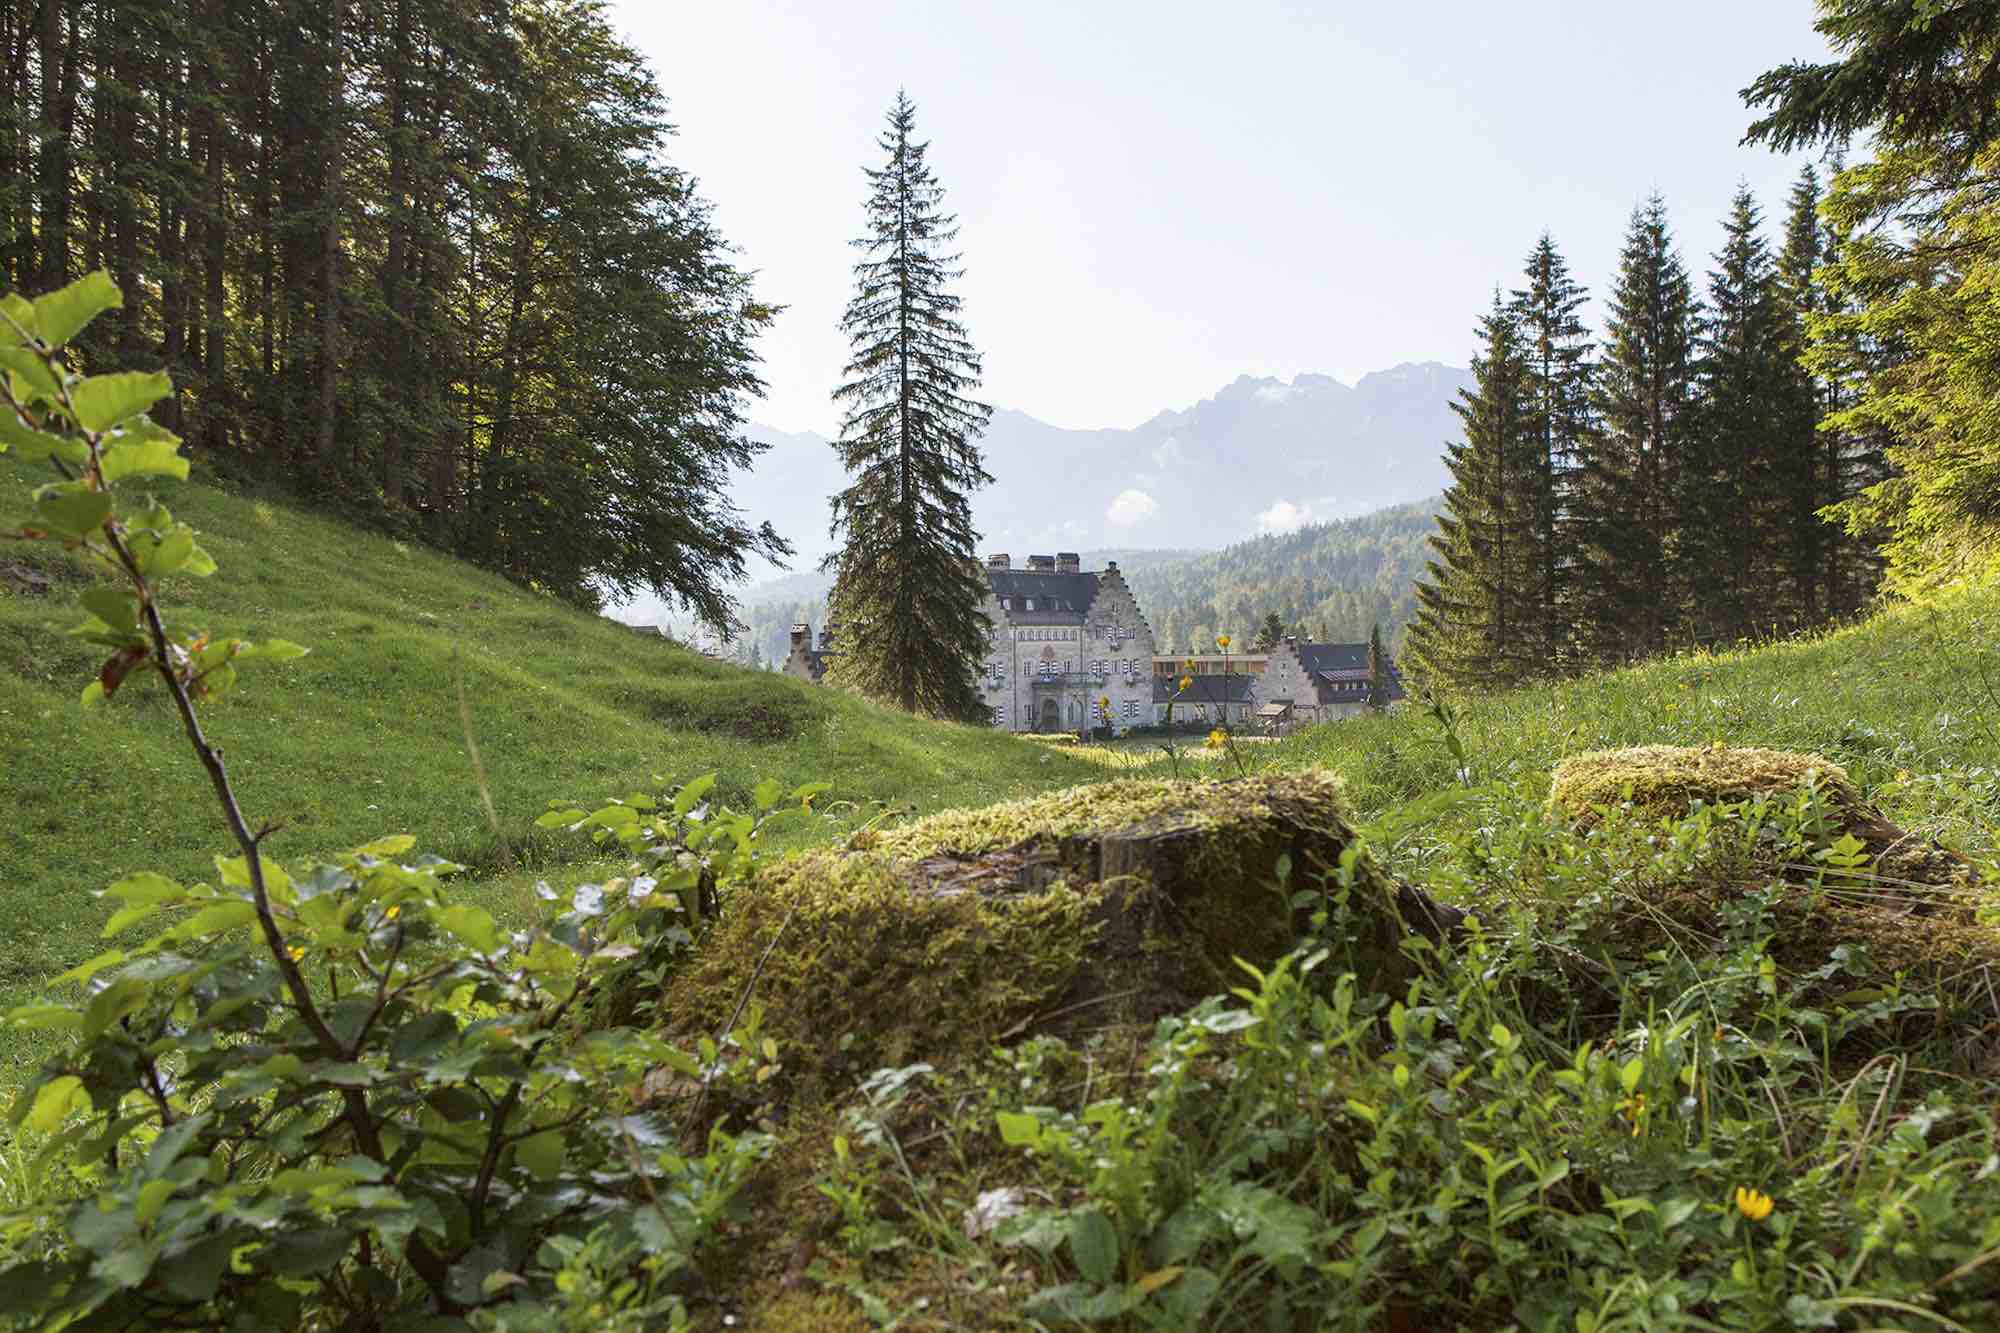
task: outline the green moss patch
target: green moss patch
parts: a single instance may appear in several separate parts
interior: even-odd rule
[[[787,1068],[809,1099],[832,1094],[856,1073],[917,1060],[944,1064],[1026,1031],[1073,1032],[1156,1018],[1240,980],[1235,957],[1263,966],[1297,944],[1299,923],[1279,885],[1281,863],[1291,867],[1291,888],[1314,882],[1354,841],[1335,779],[1312,772],[1232,781],[1129,781],[1098,784],[976,810],[945,812],[841,850],[798,854],[765,868],[727,902],[723,920],[694,963],[669,982],[664,1010],[679,1035],[714,1032],[749,994],[765,1008],[767,1029],[788,1051]],[[1396,889],[1363,857],[1356,867],[1355,899],[1380,905],[1380,964],[1394,968],[1404,928]]]
[[[1716,745],[1690,748],[1650,746],[1577,755],[1555,768],[1552,804],[1582,828],[1597,828],[1611,819],[1635,819],[1649,824],[1686,817],[1698,805],[1790,798],[1809,786],[1823,798],[1830,816],[1826,842],[1849,837],[1860,847],[1861,865],[1842,869],[1766,839],[1696,866],[1671,882],[1633,885],[1628,891],[1628,944],[1642,948],[1662,931],[1712,931],[1721,905],[1744,889],[1783,885],[1779,933],[1770,946],[1776,959],[1816,968],[1837,945],[1860,945],[1882,970],[1909,970],[1930,980],[1943,980],[2000,965],[2000,933],[1985,922],[1986,894],[1969,859],[1893,823],[1860,796],[1844,771],[1821,755]]]

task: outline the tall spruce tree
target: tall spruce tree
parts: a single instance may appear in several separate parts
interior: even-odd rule
[[[1709,275],[1705,309],[1698,322],[1696,377],[1698,404],[1686,462],[1677,479],[1681,502],[1675,590],[1686,629],[1700,642],[1730,641],[1759,629],[1799,623],[1799,613],[1785,605],[1796,565],[1792,550],[1796,538],[1785,496],[1786,480],[1802,469],[1810,485],[1811,437],[1799,438],[1789,418],[1797,391],[1794,364],[1789,361],[1777,267],[1760,233],[1761,214],[1746,184],[1737,190],[1724,225],[1724,241]]]
[[[957,234],[956,218],[942,211],[943,191],[925,160],[928,144],[914,138],[916,105],[899,90],[879,142],[887,160],[880,170],[869,170],[868,234],[854,242],[865,256],[855,265],[856,289],[841,323],[853,353],[834,401],[845,408],[840,437],[833,446],[853,481],[832,499],[832,535],[839,547],[823,564],[835,574],[829,614],[840,623],[840,654],[830,672],[835,681],[913,711],[972,721],[986,721],[974,670],[991,625],[979,607],[987,588],[976,558],[969,495],[990,480],[976,443],[991,409],[965,396],[979,385],[980,360],[958,316],[962,304],[948,287],[963,271],[950,247]]]
[[[1590,399],[1593,343],[1578,313],[1586,301],[1586,290],[1572,279],[1566,262],[1545,231],[1526,260],[1525,285],[1512,293],[1512,310],[1519,325],[1529,370],[1536,442],[1535,464],[1542,470],[1535,536],[1539,565],[1532,631],[1551,670],[1571,666],[1576,656],[1571,625],[1575,563],[1575,487],[1593,421]]]
[[[1437,554],[1417,587],[1418,610],[1409,632],[1409,654],[1428,678],[1445,685],[1479,688],[1505,687],[1547,671],[1537,638],[1536,610],[1544,563],[1537,536],[1545,506],[1546,470],[1541,461],[1530,364],[1515,313],[1496,290],[1491,310],[1479,325],[1484,351],[1471,362],[1475,383],[1452,405],[1464,425],[1464,440],[1448,444],[1446,459],[1451,478],[1431,543]]]
[[[1780,334],[1783,340],[1784,397],[1780,403],[1783,454],[1795,460],[1778,478],[1784,502],[1790,593],[1805,623],[1816,623],[1835,612],[1843,536],[1818,513],[1821,508],[1845,497],[1839,436],[1817,429],[1830,404],[1830,386],[1804,365],[1808,320],[1827,306],[1828,297],[1818,271],[1827,254],[1827,232],[1818,215],[1820,192],[1817,170],[1810,161],[1803,166],[1789,194],[1783,246],[1777,260],[1777,282],[1781,299]]]
[[[1585,659],[1613,663],[1663,651],[1678,620],[1669,602],[1682,523],[1680,483],[1690,432],[1692,342],[1695,306],[1691,282],[1673,243],[1664,202],[1657,194],[1634,210],[1611,295],[1606,335],[1592,391],[1597,424],[1589,436],[1573,499],[1580,562],[1572,614]]]

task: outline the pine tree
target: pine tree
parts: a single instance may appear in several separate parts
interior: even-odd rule
[[[942,211],[943,191],[925,161],[928,144],[914,139],[915,105],[900,90],[879,143],[887,158],[881,170],[869,170],[868,234],[854,243],[865,255],[855,268],[856,289],[841,323],[853,352],[834,400],[846,409],[839,438],[833,446],[853,481],[832,499],[832,534],[839,547],[824,563],[836,575],[829,607],[842,626],[842,649],[832,673],[836,681],[910,710],[971,721],[985,721],[974,666],[985,649],[990,623],[979,607],[987,587],[976,560],[969,494],[989,480],[976,443],[991,409],[965,396],[979,384],[980,360],[957,316],[962,303],[947,288],[963,272],[949,247],[957,234],[956,219]]]
[[[1254,647],[1256,652],[1268,654],[1276,649],[1282,642],[1286,633],[1283,620],[1278,611],[1271,611],[1266,613],[1259,627]]]
[[[1817,429],[1830,404],[1831,387],[1804,366],[1808,320],[1828,304],[1818,271],[1827,254],[1827,232],[1818,215],[1820,189],[1816,170],[1810,161],[1804,165],[1789,195],[1784,244],[1777,261],[1784,380],[1780,427],[1782,453],[1789,461],[1778,479],[1785,506],[1789,583],[1803,623],[1817,623],[1834,613],[1836,580],[1844,538],[1818,511],[1844,497],[1839,436]]]
[[[1793,467],[1810,469],[1810,448],[1803,459],[1787,446],[1789,404],[1796,394],[1796,374],[1787,359],[1777,268],[1760,233],[1760,212],[1746,184],[1735,193],[1708,284],[1706,309],[1698,324],[1696,375],[1698,403],[1687,461],[1677,478],[1680,498],[1676,592],[1686,625],[1701,641],[1730,641],[1776,622],[1795,623],[1798,617],[1784,606],[1792,532],[1781,479]]]
[[[1372,709],[1381,709],[1387,706],[1389,696],[1387,666],[1382,645],[1380,624],[1371,625],[1367,654],[1368,688],[1367,705]]]
[[[1417,587],[1418,611],[1409,635],[1410,653],[1426,674],[1444,684],[1485,688],[1509,685],[1546,671],[1546,663],[1534,638],[1536,601],[1543,564],[1536,533],[1545,507],[1545,469],[1538,460],[1530,366],[1514,314],[1496,291],[1491,311],[1479,324],[1485,351],[1471,362],[1475,384],[1453,405],[1464,426],[1464,440],[1447,446],[1447,466],[1452,477],[1431,543],[1440,558],[1430,561]]]
[[[1592,426],[1590,397],[1592,341],[1578,313],[1586,301],[1586,291],[1570,277],[1568,266],[1545,232],[1526,261],[1526,286],[1513,292],[1512,309],[1520,328],[1528,361],[1537,444],[1535,462],[1543,472],[1535,535],[1540,560],[1535,612],[1539,649],[1553,670],[1568,666],[1575,657],[1571,624],[1575,562],[1568,554],[1575,546],[1575,485]]]
[[[1598,419],[1578,472],[1573,503],[1580,561],[1572,616],[1585,660],[1612,663],[1663,651],[1677,620],[1668,602],[1681,525],[1679,484],[1689,435],[1694,300],[1691,283],[1672,241],[1664,202],[1657,194],[1633,211],[1611,297],[1606,336],[1594,383],[1593,404]]]

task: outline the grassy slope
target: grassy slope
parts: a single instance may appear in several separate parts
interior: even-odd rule
[[[838,819],[791,832],[794,841],[870,816],[875,801],[922,810],[1008,798],[1100,775],[1081,759],[978,729],[921,722],[786,679],[725,666],[525,592],[459,562],[307,514],[200,485],[168,486],[162,497],[198,529],[222,568],[211,580],[176,580],[166,598],[172,624],[246,637],[284,636],[314,649],[298,663],[247,668],[237,692],[205,709],[206,724],[227,755],[248,818],[285,823],[271,847],[280,858],[341,849],[396,830],[498,882],[505,858],[486,820],[466,748],[456,685],[461,680],[500,826],[531,870],[584,851],[572,841],[526,837],[549,798],[592,799],[720,770],[723,790],[740,794],[763,778],[833,781]],[[214,803],[156,683],[85,715],[76,703],[98,660],[91,647],[67,636],[77,575],[58,550],[8,541],[0,546],[0,802],[0,1006],[24,999],[50,974],[96,952],[103,909],[90,892],[138,867],[201,877],[227,841]],[[0,458],[0,522],[24,513],[28,489],[46,478]],[[31,565],[58,580],[50,596],[30,596],[5,567]]]
[[[1459,703],[1455,722],[1476,784],[1498,783],[1538,796],[1546,792],[1549,772],[1566,753],[1644,743],[1761,745],[1818,752],[1838,762],[1899,820],[1977,854],[1992,854],[2000,838],[2000,589],[1963,589],[1921,606],[1897,605],[1834,633],[1732,652],[1695,654],[1555,685],[1531,687]],[[1344,773],[1357,808],[1371,816],[1458,783],[1440,722],[1415,705],[1391,715],[1367,717],[1313,729],[1276,746],[1275,761],[1288,766],[1325,765]]]

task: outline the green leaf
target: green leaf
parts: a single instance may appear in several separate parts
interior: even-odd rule
[[[84,378],[71,391],[71,401],[77,424],[86,431],[103,432],[143,412],[172,391],[171,380],[162,373],[119,372]]]
[[[766,778],[753,789],[752,798],[756,808],[759,812],[768,810],[775,806],[781,797],[783,790],[782,784],[775,778]]]
[[[99,269],[55,291],[34,299],[32,305],[34,331],[51,347],[58,348],[64,345],[98,315],[108,310],[122,307],[122,295],[108,272]]]
[[[546,1183],[555,1180],[560,1173],[564,1156],[564,1143],[561,1134],[551,1131],[534,1135],[520,1141],[517,1147],[517,1162],[537,1180]]]
[[[195,547],[193,529],[183,525],[168,533],[143,551],[137,542],[132,545],[142,574],[150,578],[162,578],[180,571],[193,554]]]
[[[53,375],[37,353],[18,346],[10,347],[0,346],[0,366],[11,372],[12,380],[11,389],[16,400],[26,403],[55,400],[59,387]]]
[[[470,904],[449,905],[436,913],[435,919],[445,928],[480,952],[488,954],[498,952],[505,942],[493,917],[482,909]]]
[[[172,1195],[176,1187],[173,1181],[156,1179],[141,1184],[134,1207],[135,1220],[142,1228],[149,1225]]]
[[[73,465],[80,465],[88,456],[88,447],[83,441],[41,431],[24,424],[11,408],[0,406],[0,452],[4,452],[11,444],[21,461],[37,464],[53,456]]]
[[[112,512],[112,497],[104,492],[90,489],[79,481],[52,484],[39,489],[34,496],[37,519],[52,532],[67,537],[78,538],[98,529]]]
[[[185,481],[189,471],[189,460],[178,453],[177,442],[170,440],[144,440],[140,441],[122,441],[103,451],[100,470],[103,481],[108,485],[133,476],[169,476]]]
[[[672,812],[678,816],[688,814],[717,782],[718,774],[711,773],[694,779],[683,786],[676,794]]]
[[[1002,1111],[996,1113],[996,1123],[1005,1144],[1018,1147],[1035,1147],[1041,1140],[1043,1131],[1041,1121],[1033,1115],[1015,1112]]]
[[[88,1096],[83,1092],[81,1079],[74,1075],[62,1075],[42,1085],[37,1089],[32,1105],[24,1120],[30,1129],[43,1134],[53,1132],[72,1111],[88,1105]]]
[[[356,849],[354,853],[357,857],[369,857],[377,859],[389,859],[397,857],[410,850],[415,844],[415,838],[407,833],[383,837]]]
[[[79,596],[79,604],[107,628],[117,633],[133,632],[137,627],[137,608],[133,596],[125,589],[109,586],[98,586],[87,590]]]
[[[1070,1249],[1079,1271],[1085,1278],[1098,1283],[1110,1283],[1116,1271],[1120,1255],[1117,1233],[1109,1219],[1101,1210],[1093,1207],[1081,1210],[1072,1216],[1069,1233]]]

